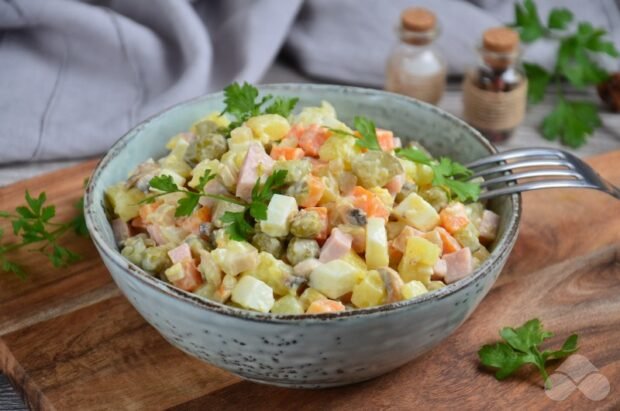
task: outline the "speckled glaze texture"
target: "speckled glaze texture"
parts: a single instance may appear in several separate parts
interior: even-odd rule
[[[469,277],[413,300],[373,308],[333,314],[302,316],[253,313],[215,303],[185,292],[154,278],[122,258],[115,245],[103,204],[104,190],[109,186],[125,179],[134,167],[150,157],[156,158],[165,154],[164,144],[172,135],[185,130],[200,117],[223,108],[221,92],[184,103],[146,121],[121,138],[101,161],[89,183],[85,198],[86,221],[93,240],[105,264],[123,293],[144,318],[173,345],[193,356],[252,381],[290,387],[317,388],[344,385],[369,379],[390,371],[421,355],[442,341],[467,319],[492,286],[505,263],[516,239],[520,212],[520,198],[516,195],[495,200],[489,206],[501,216],[500,232],[490,258]],[[391,129],[404,140],[413,139],[420,141],[435,155],[447,155],[462,162],[470,161],[496,151],[477,132],[458,119],[434,107],[406,97],[380,91],[341,86],[283,84],[260,87],[262,93],[300,97],[300,106],[317,105],[324,99],[333,104],[342,120],[351,122],[355,115],[363,114],[375,120],[379,127]]]

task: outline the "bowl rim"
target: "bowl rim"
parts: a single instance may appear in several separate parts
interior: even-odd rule
[[[131,139],[135,137],[154,120],[173,111],[183,109],[205,99],[223,97],[223,91],[198,96],[171,106],[153,115],[133,127],[114,143],[97,164],[88,182],[84,195],[84,211],[86,224],[92,240],[98,251],[106,256],[123,271],[142,283],[182,302],[189,303],[216,313],[241,319],[271,323],[315,322],[336,321],[351,317],[390,313],[435,300],[446,298],[491,273],[491,269],[516,242],[522,207],[520,194],[511,194],[512,212],[505,231],[488,258],[473,273],[462,279],[416,298],[367,308],[362,308],[332,313],[314,314],[277,314],[256,312],[222,304],[183,290],[154,277],[138,266],[125,259],[118,250],[109,246],[103,239],[95,218],[94,190],[103,171],[123,149]],[[315,92],[336,91],[364,97],[387,97],[418,105],[450,121],[454,126],[464,128],[492,154],[499,151],[481,133],[459,118],[433,105],[402,95],[381,90],[350,86],[307,83],[274,83],[257,85],[260,93],[285,91],[311,91]]]

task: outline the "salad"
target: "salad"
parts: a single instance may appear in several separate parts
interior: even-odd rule
[[[376,306],[414,298],[466,277],[490,255],[486,247],[495,240],[500,217],[477,202],[480,186],[466,167],[445,157],[434,159],[419,143],[404,144],[391,130],[377,128],[372,120],[359,116],[349,125],[339,120],[333,107],[326,101],[318,107],[305,107],[293,113],[298,100],[269,96],[259,98],[257,89],[248,84],[234,84],[225,89],[225,111],[209,114],[167,142],[168,154],[160,159],[151,159],[139,165],[126,180],[105,190],[113,233],[123,256],[152,275],[179,288],[217,302],[250,310],[283,314],[324,313]]]

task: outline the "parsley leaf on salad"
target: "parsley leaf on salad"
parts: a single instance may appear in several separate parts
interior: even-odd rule
[[[267,95],[258,100],[259,92],[257,88],[246,82],[241,85],[235,82],[231,84],[224,89],[224,100],[225,108],[222,114],[227,113],[235,118],[229,127],[229,130],[236,128],[251,117],[257,116],[263,114],[278,114],[284,117],[288,117],[295,107],[299,99],[294,97],[289,99]],[[267,102],[272,102],[264,111],[262,108]]]
[[[431,167],[433,171],[433,185],[442,187],[462,202],[472,201],[477,201],[481,190],[479,183],[466,180],[473,174],[468,168],[461,164],[446,157],[442,157],[437,161],[432,160],[429,156],[417,148],[410,147],[408,148],[401,148],[396,150],[396,155],[400,157],[417,163],[426,165]]]

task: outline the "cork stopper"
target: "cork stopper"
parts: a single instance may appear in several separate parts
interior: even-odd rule
[[[415,32],[426,32],[434,29],[436,25],[436,16],[429,10],[424,8],[412,7],[403,11],[401,15],[401,24],[404,29]]]
[[[497,53],[510,53],[515,51],[519,45],[519,36],[517,32],[511,29],[504,27],[497,27],[486,30],[483,35],[483,47],[485,50]]]

